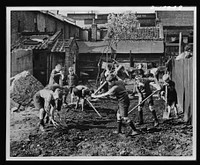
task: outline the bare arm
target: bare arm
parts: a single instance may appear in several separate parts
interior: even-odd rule
[[[106,92],[99,95],[92,94],[91,97],[95,98],[99,98],[104,97],[111,95],[112,91],[112,87],[110,90]]]
[[[61,72],[57,73],[56,74],[54,69],[51,73],[51,77],[52,75],[53,77],[59,75],[61,75]]]

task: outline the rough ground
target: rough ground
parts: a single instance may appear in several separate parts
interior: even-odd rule
[[[31,157],[64,156],[192,156],[193,150],[192,144],[193,130],[192,126],[183,123],[182,119],[183,115],[181,113],[178,119],[173,119],[166,121],[162,119],[162,115],[164,108],[164,102],[161,100],[155,100],[155,107],[160,123],[160,124],[157,128],[153,128],[153,118],[146,104],[144,110],[144,118],[145,124],[141,126],[137,126],[143,133],[134,137],[121,137],[112,133],[116,128],[116,113],[117,105],[115,100],[102,99],[104,100],[97,101],[92,103],[103,117],[101,119],[93,109],[89,107],[84,111],[74,109],[73,107],[63,108],[61,112],[61,122],[62,126],[55,128],[49,124],[46,125],[46,132],[40,132],[37,125],[39,120],[38,115],[38,111],[32,107],[28,107],[25,111],[15,112],[10,119],[10,157]],[[130,115],[131,119],[136,122],[137,120],[137,111],[135,110]],[[131,107],[134,107],[137,103],[137,98],[131,100]],[[123,129],[126,134],[129,132],[129,128],[124,125]],[[56,116],[56,120],[58,121],[58,116]]]

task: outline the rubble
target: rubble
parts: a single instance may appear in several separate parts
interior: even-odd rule
[[[24,106],[28,105],[31,101],[35,93],[40,90],[44,88],[44,86],[32,75],[31,75],[29,71],[24,71],[9,79],[11,80],[10,85],[10,97],[15,103],[20,104],[23,106]]]

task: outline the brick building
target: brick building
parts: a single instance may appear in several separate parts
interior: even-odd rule
[[[194,15],[194,11],[171,11],[167,10],[169,11],[156,11],[157,19],[162,25],[163,26],[163,30],[165,41],[165,55],[168,56],[177,56],[179,53],[179,38],[180,32],[182,35],[182,45],[181,52],[182,52],[185,45],[194,43],[193,42]]]

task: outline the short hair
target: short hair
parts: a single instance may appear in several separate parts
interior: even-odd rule
[[[62,98],[63,93],[62,89],[58,88],[56,88],[55,91],[55,93],[57,93],[59,98]]]
[[[59,64],[56,64],[56,67],[59,67],[57,66],[62,67],[61,64],[57,63]]]
[[[111,73],[111,75],[110,73],[106,79],[108,82],[114,81],[118,79],[117,78],[114,74]]]
[[[69,67],[68,70],[70,70],[74,71],[73,67]]]
[[[144,70],[140,69],[137,70],[137,75],[141,75],[144,76]]]

